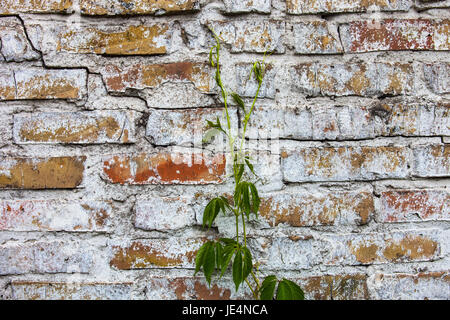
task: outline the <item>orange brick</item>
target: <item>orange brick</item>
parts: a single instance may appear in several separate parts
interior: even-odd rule
[[[4,157],[0,158],[0,189],[46,189],[77,188],[81,183],[83,178],[85,157],[64,157],[42,158],[22,158]]]
[[[69,29],[65,28],[58,36],[58,40],[56,50],[58,52],[87,53],[110,55],[148,55],[163,54],[167,52],[168,24],[154,24],[152,25],[143,25],[120,27],[108,27],[86,26]]]
[[[130,243],[115,244],[111,245],[112,257],[109,264],[116,269],[125,270],[135,269],[158,268],[172,268],[174,267],[189,268],[193,267],[196,253],[201,246],[204,240],[192,238],[193,239],[179,238],[172,237],[167,239],[135,240]]]
[[[188,82],[193,83],[198,90],[202,92],[209,92],[212,88],[212,77],[208,63],[183,62],[162,64],[151,64],[143,65],[139,64],[123,67],[110,64],[106,66],[103,74],[108,91],[123,92],[127,89],[135,89],[154,88],[166,82]]]
[[[103,170],[104,176],[110,183],[129,184],[197,184],[220,183],[223,181],[225,172],[225,155],[219,155],[212,157],[200,154],[180,154],[157,153],[153,154],[142,154],[133,156],[125,155],[117,155],[108,157],[103,160]]]

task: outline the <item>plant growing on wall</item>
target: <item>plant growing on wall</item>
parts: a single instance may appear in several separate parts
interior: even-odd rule
[[[257,89],[250,108],[246,108],[244,101],[237,93],[227,91],[221,80],[220,61],[220,39],[211,29],[217,44],[210,49],[209,62],[215,69],[215,80],[221,92],[225,108],[226,124],[222,125],[218,117],[214,121],[207,121],[208,130],[204,136],[204,142],[209,142],[216,134],[224,134],[228,143],[233,162],[234,193],[231,200],[222,195],[212,199],[205,207],[203,217],[203,227],[210,228],[220,212],[234,215],[236,236],[232,238],[222,238],[212,241],[208,241],[198,250],[195,261],[195,274],[202,271],[210,286],[212,275],[216,272],[222,277],[231,265],[232,277],[236,291],[245,282],[250,289],[255,299],[270,300],[274,298],[278,300],[304,300],[304,294],[301,288],[295,283],[287,279],[279,279],[274,275],[266,276],[262,282],[259,277],[258,263],[254,263],[253,258],[248,246],[246,231],[246,223],[253,214],[257,219],[260,202],[260,198],[255,184],[250,181],[245,180],[246,174],[256,176],[250,157],[243,149],[247,127],[262,85],[265,71],[265,65],[264,60],[254,62],[249,77],[254,77],[257,83]],[[242,122],[243,131],[241,136],[233,135],[227,102],[230,96],[243,113]],[[240,238],[239,225],[239,219],[243,230]]]

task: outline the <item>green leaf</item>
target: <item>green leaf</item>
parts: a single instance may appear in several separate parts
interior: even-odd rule
[[[277,283],[277,279],[275,275],[271,275],[266,277],[262,283],[260,290],[260,299],[263,300],[273,300],[274,296],[275,288]]]
[[[232,91],[231,95],[234,101],[237,105],[243,109],[244,113],[245,114],[246,114],[245,105],[244,101],[242,99],[237,93],[233,92]]]
[[[198,251],[195,260],[195,271],[194,275],[196,275],[200,270],[203,266],[205,261],[205,254],[210,243],[208,242],[206,242],[206,243],[202,245],[200,249]]]
[[[205,259],[203,267],[204,274],[207,281],[210,286],[211,280],[211,276],[215,268],[215,261],[216,263],[214,246],[213,242],[207,242],[210,244],[207,248],[205,254]]]
[[[256,176],[256,173],[254,172],[254,168],[252,164],[246,159],[245,160],[245,161],[248,167],[252,173]]]
[[[276,299],[279,300],[304,300],[304,294],[301,288],[295,283],[289,280],[285,279],[284,279],[279,283],[278,287]]]
[[[223,247],[220,242],[216,242],[215,245],[215,251],[216,263],[216,267],[217,269],[221,270],[223,262]]]
[[[245,165],[241,164],[239,166],[239,171],[236,177],[237,182],[239,182],[244,172],[245,167],[243,166]]]
[[[229,246],[224,248],[223,256],[222,261],[222,265],[220,278],[223,276],[228,267],[233,256],[237,250],[235,247],[233,247]]]
[[[233,262],[232,271],[233,280],[236,287],[237,292],[240,285],[244,280],[243,276],[242,259],[242,255],[240,251],[237,251]]]
[[[218,240],[222,242],[226,245],[235,245],[236,243],[237,242],[233,239],[227,238],[221,238]]]
[[[246,279],[251,272],[253,267],[252,258],[251,252],[250,252],[248,248],[244,247],[242,250],[244,255],[243,258],[243,279]]]
[[[302,289],[294,282],[286,279],[283,279],[288,285],[290,287],[292,300],[304,300],[304,293]]]
[[[213,46],[210,50],[209,57],[209,61],[212,67],[216,67],[215,66],[213,59],[213,50],[217,47]]]
[[[258,191],[253,183],[249,183],[250,191],[251,189],[252,199],[252,208],[253,212],[257,217],[257,215],[261,201],[259,197]]]

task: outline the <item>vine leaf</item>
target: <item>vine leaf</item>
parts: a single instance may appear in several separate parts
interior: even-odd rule
[[[237,292],[240,285],[243,281],[244,281],[242,263],[242,256],[241,251],[237,251],[233,262],[232,271],[233,281],[236,287]]]
[[[245,115],[246,113],[245,104],[241,97],[235,92],[232,92],[231,95],[234,101],[239,107],[243,109]]]
[[[275,289],[277,283],[277,279],[275,275],[270,275],[265,278],[261,285],[260,290],[260,299],[263,300],[273,300]]]
[[[244,181],[238,183],[234,196],[234,203],[238,205],[245,213],[248,219],[251,213],[254,213],[257,217],[257,215],[261,201],[257,190],[253,183]]]
[[[304,300],[304,293],[302,289],[295,283],[292,281],[285,279],[283,279],[279,284],[278,286],[276,299],[279,300]]]
[[[204,228],[207,224],[209,229],[212,225],[212,224],[218,215],[221,210],[225,215],[226,211],[227,210],[225,209],[230,207],[226,198],[224,197],[216,197],[218,198],[213,198],[207,205],[204,210],[203,217],[203,226]]]

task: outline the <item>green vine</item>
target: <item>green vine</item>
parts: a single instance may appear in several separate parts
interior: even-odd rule
[[[224,104],[227,125],[224,129],[218,117],[214,121],[207,121],[208,129],[204,136],[203,141],[207,144],[216,134],[225,134],[233,162],[234,192],[231,202],[224,196],[213,198],[205,207],[203,217],[203,227],[210,228],[221,211],[224,215],[232,213],[235,217],[236,236],[232,238],[223,238],[213,241],[207,241],[198,251],[195,260],[195,274],[202,271],[209,285],[214,272],[220,273],[220,279],[231,265],[232,278],[237,292],[244,281],[251,290],[254,299],[270,300],[274,299],[281,300],[304,300],[304,294],[302,290],[296,283],[284,278],[279,280],[275,275],[266,276],[261,283],[259,276],[258,263],[254,263],[251,252],[248,247],[246,231],[246,223],[253,214],[257,219],[261,201],[256,186],[251,181],[246,181],[244,173],[247,171],[256,177],[250,156],[243,151],[243,147],[247,126],[255,106],[263,81],[265,70],[265,54],[263,60],[254,62],[249,77],[254,77],[258,86],[253,100],[250,109],[246,109],[243,99],[235,92],[228,93],[221,80],[220,63],[220,39],[211,28],[216,44],[210,49],[209,62],[215,69],[215,81],[220,89]],[[243,113],[242,124],[243,130],[242,135],[233,136],[228,108],[228,99],[229,95]],[[239,239],[239,218],[242,222],[243,239]]]

